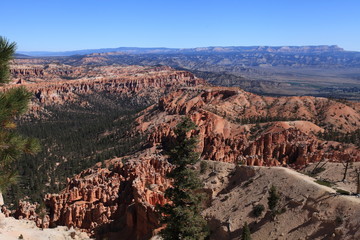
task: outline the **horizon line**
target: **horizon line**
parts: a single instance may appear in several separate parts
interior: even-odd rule
[[[19,50],[15,52],[18,53],[36,53],[34,52],[43,53],[62,53],[80,51],[100,50],[115,49],[121,48],[146,49],[161,49],[178,50],[189,49],[210,48],[221,48],[242,47],[272,47],[276,48],[287,47],[325,47],[323,46],[332,47],[336,47],[341,49],[344,51],[359,52],[360,50],[348,50],[343,48],[336,44],[316,44],[312,45],[229,45],[225,46],[219,45],[209,46],[187,47],[146,47],[126,46],[112,47],[90,48],[83,49],[63,50]]]

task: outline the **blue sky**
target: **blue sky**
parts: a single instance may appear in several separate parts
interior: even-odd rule
[[[354,0],[215,0],[102,0],[3,0],[1,4],[1,12],[0,34],[18,43],[18,51],[59,51],[100,48],[123,47],[178,47],[182,48],[210,46],[295,45],[331,45],[336,44],[348,50],[360,51],[360,0]]]

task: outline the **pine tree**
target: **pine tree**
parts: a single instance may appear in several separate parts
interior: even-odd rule
[[[31,94],[23,87],[14,87],[7,90],[2,90],[0,93],[0,198],[2,198],[1,192],[4,192],[9,185],[15,183],[17,178],[16,171],[16,161],[23,153],[33,154],[39,150],[39,145],[37,140],[32,138],[27,138],[20,135],[15,131],[16,128],[15,119],[26,112],[31,96]],[[10,81],[9,76],[9,62],[12,58],[16,49],[16,43],[11,43],[5,38],[0,36],[0,86],[2,87]]]
[[[169,162],[173,164],[175,167],[166,177],[173,179],[173,186],[165,191],[165,197],[172,202],[170,204],[166,204],[160,208],[160,211],[163,215],[161,223],[166,224],[166,226],[160,233],[164,240],[185,240],[200,240],[205,239],[208,235],[207,226],[206,222],[201,215],[201,195],[195,192],[202,186],[196,172],[188,167],[189,165],[193,165],[200,160],[199,155],[195,150],[197,142],[196,137],[189,137],[190,132],[196,129],[196,125],[188,118],[184,118],[177,126],[175,129],[176,138],[175,143],[169,148]]]
[[[251,240],[251,233],[248,225],[247,222],[245,222],[243,227],[242,232],[241,240]]]
[[[280,197],[275,186],[272,185],[269,191],[268,204],[269,208],[274,215],[276,213],[277,207]]]

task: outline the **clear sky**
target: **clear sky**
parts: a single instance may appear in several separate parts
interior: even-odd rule
[[[211,46],[294,45],[338,45],[348,50],[360,51],[360,0],[1,0],[1,10],[0,34],[18,43],[18,51],[58,51],[103,48],[122,47],[178,47],[182,48]]]

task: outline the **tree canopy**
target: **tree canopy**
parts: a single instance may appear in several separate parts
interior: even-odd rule
[[[32,94],[27,91],[24,87],[14,87],[7,90],[2,89],[0,93],[0,192],[4,192],[8,186],[16,181],[16,161],[23,153],[34,154],[39,150],[39,145],[37,140],[33,138],[27,138],[22,136],[16,132],[16,126],[15,119],[26,112]],[[10,81],[9,74],[9,61],[12,59],[16,49],[16,43],[11,43],[5,38],[0,36],[0,86],[2,87]]]
[[[175,239],[200,240],[205,239],[208,235],[207,226],[206,222],[201,215],[201,195],[197,193],[201,185],[196,171],[192,170],[188,165],[193,165],[200,160],[199,155],[195,150],[196,149],[197,139],[193,136],[191,136],[191,131],[196,130],[196,125],[188,118],[184,118],[177,126],[175,129],[176,138],[174,143],[170,148],[168,152],[169,157],[169,161],[175,168],[166,177],[173,179],[173,186],[169,188],[165,191],[165,197],[172,202],[160,207],[160,212],[163,214],[162,223],[167,225],[160,233],[164,240],[177,240]]]

